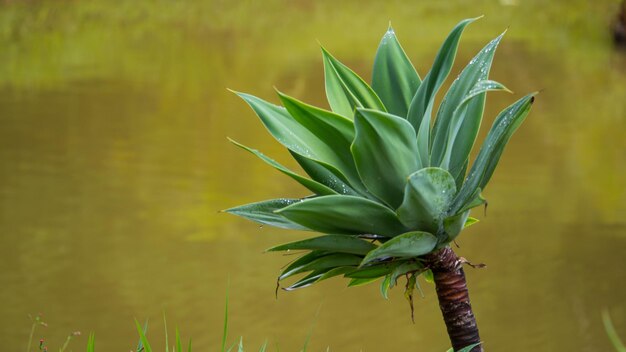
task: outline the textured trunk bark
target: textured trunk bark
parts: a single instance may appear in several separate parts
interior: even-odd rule
[[[426,258],[429,266],[433,273],[437,293],[440,307],[454,351],[458,351],[464,347],[480,342],[479,332],[471,306],[464,272],[462,267],[463,263],[450,247],[446,247],[430,255]],[[483,352],[482,345],[478,345],[470,351],[475,352]]]

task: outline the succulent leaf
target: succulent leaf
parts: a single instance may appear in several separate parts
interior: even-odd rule
[[[476,189],[474,193],[464,205],[461,209],[455,212],[455,214],[459,214],[471,209],[487,203],[487,200],[483,198],[481,193],[482,189],[478,188],[479,189]]]
[[[387,274],[381,284],[380,290],[382,295],[384,299],[388,299],[388,292],[391,287],[391,274]]]
[[[421,262],[412,260],[413,261],[405,261],[396,267],[390,275],[391,280],[390,287],[395,286],[399,277],[406,274],[411,273],[420,272],[424,270],[424,266]]]
[[[309,262],[295,267],[290,270],[283,272],[279,278],[281,280],[303,272],[324,270],[326,269],[330,269],[341,266],[355,266],[359,264],[362,257],[350,254],[339,253],[337,254],[331,254],[317,258]]]
[[[294,222],[323,233],[356,235],[363,234],[376,234],[391,237],[407,231],[392,210],[376,202],[358,197],[337,195],[335,196],[325,196],[308,199],[276,211],[277,213]]]
[[[381,277],[377,277],[373,278],[355,278],[351,279],[348,285],[348,287],[355,287],[365,285],[373,282],[379,279]]]
[[[390,274],[401,262],[391,262],[389,263],[382,263],[369,266],[365,266],[357,269],[349,273],[345,274],[345,277],[352,278],[359,278],[363,279],[372,278],[376,278],[384,276]]]
[[[306,128],[332,148],[339,152],[345,152],[347,159],[351,159],[349,148],[355,134],[353,121],[347,118],[332,112],[312,106],[280,92],[278,92],[281,101],[288,112],[296,121]]]
[[[352,119],[355,108],[369,108],[382,111],[386,111],[385,107],[372,88],[360,77],[356,73],[333,57],[329,52],[322,48],[325,76],[325,83],[327,98],[332,110],[339,114]]]
[[[406,118],[411,101],[421,83],[421,79],[399,43],[394,31],[390,26],[380,42],[376,55],[374,63],[372,79],[372,87],[384,104],[389,113]]]
[[[460,170],[450,170],[450,172],[454,172],[456,174],[455,179],[457,190],[460,190],[462,186],[465,179],[465,175],[467,171],[467,169],[469,165],[469,158],[467,158],[464,163]]]
[[[224,212],[240,216],[259,223],[287,229],[300,230],[309,230],[303,226],[291,221],[275,212],[275,211],[290,205],[300,202],[302,199],[294,199],[282,198],[278,199],[268,200],[244,205],[224,210]]]
[[[462,128],[466,119],[481,119],[482,115],[482,110],[479,116],[468,114],[469,105],[473,104],[478,101],[485,102],[484,93],[491,91],[509,91],[505,86],[498,82],[490,80],[482,80],[477,82],[467,93],[454,111],[449,125],[444,154],[440,163],[440,167],[449,170],[453,170],[460,171],[468,158],[472,145],[461,145],[467,143],[473,144],[474,141],[467,139]],[[468,151],[465,157],[460,157],[458,153],[460,149]],[[453,153],[454,148],[457,148],[457,153]],[[457,176],[451,172],[452,176]]]
[[[463,228],[467,228],[479,222],[479,220],[475,218],[471,217],[468,217],[466,220],[464,226],[463,224]]]
[[[324,185],[340,194],[351,195],[362,195],[367,197],[366,191],[358,192],[353,188],[345,178],[346,177],[335,168],[330,167],[328,165],[300,155],[291,151],[290,152],[291,155],[307,174],[314,180]]]
[[[229,141],[239,147],[255,155],[262,160],[276,169],[290,177],[302,185],[316,194],[321,195],[328,195],[337,194],[337,192],[322,184],[318,182],[299,175],[280,164],[274,160],[266,156],[257,150],[248,147],[233,140],[229,138]]]
[[[319,281],[324,274],[331,269],[324,269],[322,270],[313,271],[293,284],[287,287],[284,287],[283,290],[288,291],[292,291],[298,289],[307,287]]]
[[[342,253],[360,254],[363,255],[367,254],[370,250],[375,249],[377,246],[369,242],[356,237],[343,235],[326,235],[324,236],[316,237],[276,246],[268,249],[267,251],[278,251],[301,250],[324,250]]]
[[[341,153],[341,150],[336,151],[332,146],[328,144],[305,126],[298,122],[294,117],[290,115],[286,109],[267,102],[261,99],[248,94],[240,93],[236,93],[249,104],[262,121],[265,126],[273,137],[291,151],[307,158],[314,160],[322,165],[342,180],[347,180],[350,185],[365,192],[354,166],[354,163],[346,155]]]
[[[420,231],[413,231],[395,237],[368,253],[361,263],[362,266],[373,261],[374,260],[387,257],[402,258],[414,258],[428,253],[434,249],[438,242],[436,237],[429,233]]]
[[[431,69],[422,82],[411,102],[408,112],[407,118],[419,135],[421,129],[425,129],[422,133],[425,137],[419,138],[419,144],[420,156],[423,165],[429,165],[429,160],[428,153],[429,143],[428,139],[430,127],[431,114],[435,96],[441,85],[448,75],[452,67],[461,35],[466,26],[477,18],[462,21],[452,30],[444,42],[437,55]],[[422,119],[428,119],[424,123]],[[426,149],[424,151],[424,143]]]
[[[310,286],[311,285],[328,279],[337,276],[342,275],[348,272],[352,271],[357,267],[353,266],[342,266],[329,269],[325,269],[312,272],[308,275],[288,287],[284,288],[284,290],[289,291]]]
[[[417,171],[420,167],[415,158],[417,151],[417,145],[415,133],[411,125],[403,118],[382,112],[364,109],[358,109],[355,119],[356,136],[351,148],[355,163],[361,179],[369,191],[394,209],[398,207],[402,201],[405,180],[412,173]]]
[[[444,219],[444,231],[447,236],[446,240],[441,243],[446,244],[454,240],[460,233],[463,229],[467,221],[469,215],[469,211],[466,211]]]
[[[327,272],[321,277],[320,277],[319,281],[322,281],[327,279],[333,277],[346,274],[353,271],[358,267],[355,266],[340,266],[342,267],[337,267],[332,269]]]
[[[499,43],[504,35],[504,33],[499,36],[490,42],[470,61],[450,87],[443,100],[439,108],[433,129],[432,153],[431,158],[433,165],[441,165],[448,140],[450,126],[454,113],[468,94],[475,86],[478,81],[487,80],[495,52]],[[466,113],[470,118],[464,119],[464,124],[461,130],[461,134],[464,138],[468,134],[467,139],[471,139],[473,145],[482,117],[484,102],[484,94],[473,102],[468,108]],[[472,131],[465,131],[468,129]]]
[[[502,111],[496,119],[484,142],[464,184],[457,196],[452,207],[452,213],[457,213],[467,202],[472,200],[471,197],[475,192],[479,188],[483,190],[490,178],[509,139],[528,114],[532,105],[536,93],[532,93],[522,98]]]
[[[401,206],[397,209],[397,213],[400,220],[407,228],[413,229],[417,229],[435,234],[439,233],[442,223],[443,217],[450,206],[456,192],[456,188],[454,180],[450,174],[445,170],[432,167],[421,169],[410,176],[407,183],[403,201]]]
[[[318,250],[314,250],[301,256],[289,264],[281,271],[281,275],[279,277],[279,281],[282,276],[303,266],[306,264],[310,263],[315,260],[331,254],[332,252]]]

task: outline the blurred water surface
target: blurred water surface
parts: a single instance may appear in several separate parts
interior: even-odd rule
[[[261,252],[272,245],[306,236],[302,234],[259,226],[216,211],[232,206],[278,196],[301,196],[307,193],[281,174],[228,143],[227,136],[257,148],[292,167],[296,166],[240,99],[226,91],[227,87],[276,101],[272,86],[313,104],[325,105],[321,57],[316,39],[369,81],[375,49],[390,20],[422,77],[426,73],[443,38],[459,19],[485,14],[485,18],[471,25],[464,34],[453,76],[487,42],[509,27],[497,54],[491,76],[517,93],[489,95],[484,126],[489,126],[496,113],[526,92],[543,89],[530,116],[511,142],[485,195],[489,201],[488,214],[474,212],[483,221],[460,236],[460,256],[489,265],[486,270],[467,270],[473,304],[488,351],[608,351],[599,311],[608,307],[618,331],[626,336],[626,184],[626,55],[613,50],[608,29],[617,1],[422,1],[418,3],[344,1],[102,1],[6,1],[0,5],[0,341],[5,351],[24,348],[30,325],[26,315],[42,312],[50,327],[37,331],[55,347],[73,330],[96,331],[98,351],[128,351],[136,341],[132,318],[151,319],[149,334],[158,345],[163,341],[161,314],[166,311],[170,325],[177,324],[185,336],[192,336],[196,350],[218,350],[226,286],[230,281],[231,341],[240,334],[251,348],[267,339],[285,351],[298,351],[313,328],[310,350],[357,351],[443,351],[449,346],[432,286],[424,284],[425,298],[417,300],[414,325],[400,290],[393,290],[389,302],[381,298],[376,285],[347,289],[342,280],[331,280],[316,287],[274,296],[275,276],[288,258]],[[73,349],[80,350],[87,339],[83,336]]]

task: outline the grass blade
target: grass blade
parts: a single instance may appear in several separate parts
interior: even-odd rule
[[[146,337],[144,330],[147,331],[147,320],[144,326],[144,328],[142,328],[138,321],[135,318],[135,324],[140,337],[140,341],[137,348],[137,351],[150,352],[152,352],[151,347]]]
[[[616,351],[619,352],[626,352],[626,348],[622,342],[615,329],[608,311],[604,310],[602,313],[602,318],[605,329],[608,336]]]
[[[177,326],[176,329],[176,352],[183,352],[182,347],[182,345],[179,330]]]
[[[168,352],[169,352],[169,344],[168,333],[166,317],[165,312],[163,312],[164,327],[165,341],[165,351]]]
[[[88,352],[94,352],[95,350],[95,333],[91,332],[88,338],[86,350]]]
[[[224,352],[226,351],[226,341],[228,333],[228,320],[229,298],[229,290],[227,285],[225,302],[224,319],[224,323],[222,340],[221,351]],[[189,348],[191,348],[191,342],[190,343]]]

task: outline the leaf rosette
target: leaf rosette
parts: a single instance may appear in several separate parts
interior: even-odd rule
[[[311,191],[312,195],[302,199],[280,198],[235,207],[224,211],[261,223],[287,229],[319,232],[315,237],[276,246],[267,251],[303,251],[302,255],[282,270],[278,280],[301,276],[285,290],[302,288],[335,276],[345,276],[353,286],[384,278],[381,288],[384,295],[400,276],[427,273],[422,257],[447,245],[457,237],[462,229],[478,221],[469,217],[470,209],[486,203],[482,195],[510,138],[526,117],[534,100],[535,93],[526,95],[502,111],[496,118],[469,170],[469,158],[481,124],[487,91],[509,91],[505,86],[488,78],[494,55],[504,33],[491,41],[475,55],[454,81],[435,110],[435,97],[452,68],[461,36],[465,28],[476,19],[467,19],[456,25],[442,44],[428,73],[421,79],[405,53],[391,26],[384,35],[376,52],[371,85],[322,48],[326,94],[330,110],[312,106],[278,91],[281,107],[248,94],[237,93],[254,111],[271,135],[288,150],[307,175],[300,175],[258,151],[231,140],[236,145],[248,151]]]

